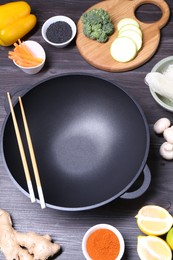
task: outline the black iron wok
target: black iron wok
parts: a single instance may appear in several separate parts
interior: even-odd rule
[[[140,196],[148,187],[150,182],[150,173],[146,165],[146,162],[149,150],[149,133],[148,126],[143,111],[134,99],[127,94],[122,88],[103,79],[83,74],[71,74],[52,78],[38,84],[25,93],[22,98],[32,139],[45,198],[47,206],[57,209],[73,211],[91,209],[105,204],[119,197],[126,198],[132,198]],[[10,112],[8,114],[4,124],[2,135],[2,143],[3,157],[8,173],[19,189],[25,194],[29,196],[13,125]],[[31,172],[32,175],[32,169],[29,156],[20,109],[18,101],[15,101],[14,107]],[[127,192],[143,172],[145,176],[143,185],[137,191]],[[35,191],[38,189],[34,186]]]

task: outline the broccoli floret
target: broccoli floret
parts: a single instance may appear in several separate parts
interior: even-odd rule
[[[82,17],[82,22],[85,24],[95,25],[99,23],[102,23],[102,19],[98,12],[97,13],[97,9],[94,9],[88,12],[83,14]]]
[[[103,31],[102,32],[97,40],[97,41],[101,43],[105,43],[108,39],[108,35]]]
[[[88,37],[94,40],[96,40],[102,43],[107,41],[109,36],[114,32],[114,27],[111,20],[109,15],[105,10],[101,9],[93,9],[83,14],[81,18],[83,25],[83,33]]]
[[[88,37],[90,37],[90,36],[92,32],[92,26],[89,24],[84,24],[83,26],[83,30],[84,34]]]
[[[99,24],[96,24],[91,26],[93,32],[94,31],[98,31],[102,30],[102,26],[99,22]]]
[[[103,25],[103,28],[102,26],[104,33],[105,31],[108,36],[112,34],[114,31],[114,27],[112,23],[107,23]]]
[[[94,40],[98,40],[100,37],[102,33],[102,30],[100,29],[96,30],[93,30],[90,35],[90,38]]]

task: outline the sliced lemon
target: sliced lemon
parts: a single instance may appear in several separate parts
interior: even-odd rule
[[[166,237],[166,241],[172,250],[173,250],[173,228],[171,228],[167,234]]]
[[[140,230],[144,233],[148,235],[157,235],[159,236],[164,234],[168,232],[172,226],[173,224],[173,218],[166,209],[163,208],[159,206],[153,205],[149,205],[142,207],[139,211],[136,217],[137,219],[137,224]]]
[[[160,237],[152,236],[140,236],[138,237],[137,246],[137,252],[141,260],[171,260],[172,258],[172,252],[170,248],[166,242],[162,239]]]

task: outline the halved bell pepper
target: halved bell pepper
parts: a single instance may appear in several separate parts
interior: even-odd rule
[[[20,39],[25,36],[28,32],[32,30],[36,24],[37,20],[35,15],[34,14],[30,14],[31,10],[31,8],[29,4],[24,1],[19,1],[15,2],[11,2],[3,5],[0,5],[0,45],[3,46],[9,46],[16,42],[19,38]]]

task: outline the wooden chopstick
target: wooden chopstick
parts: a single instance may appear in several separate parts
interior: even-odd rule
[[[24,109],[21,97],[19,95],[19,102],[22,115],[25,131],[28,144],[29,151],[31,159],[33,169],[36,183],[41,206],[41,208],[45,208],[46,206],[45,202],[42,188],[40,179],[39,174],[38,168],[34,151],[32,142],[28,125]]]
[[[8,102],[9,100],[10,109],[14,126],[15,131],[18,144],[21,157],[24,170],[26,179],[29,192],[30,196],[31,202],[35,202],[35,196],[31,180],[28,166],[26,158],[22,141],[21,136],[19,130],[18,124],[16,118],[12,103],[11,98],[9,92],[7,92]]]

